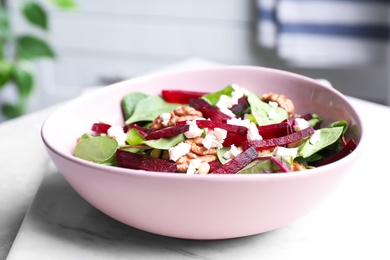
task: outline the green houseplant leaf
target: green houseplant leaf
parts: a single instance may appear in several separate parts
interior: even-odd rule
[[[50,0],[51,3],[56,6],[62,9],[65,9],[72,10],[76,8],[76,3],[72,0]]]
[[[9,21],[8,16],[6,11],[2,5],[0,5],[0,39],[3,40],[9,36]],[[1,47],[3,47],[2,45]]]
[[[24,112],[24,106],[20,104],[16,104],[6,103],[1,108],[2,113],[7,117],[10,118],[15,118],[22,115]]]
[[[17,43],[17,53],[19,57],[24,59],[31,60],[41,58],[54,58],[55,54],[51,48],[47,43],[40,39],[34,36],[28,35],[25,35],[21,36],[16,39]]]
[[[15,65],[12,71],[12,76],[16,85],[18,89],[19,94],[21,99],[27,98],[31,93],[33,89],[34,83],[34,79],[33,75],[30,71],[23,67],[19,65]]]
[[[10,62],[2,60],[0,60],[0,89],[10,80],[12,68],[12,64]]]
[[[45,30],[49,29],[48,28],[48,25],[47,16],[45,11],[38,2],[25,2],[22,7],[22,12],[25,18],[32,24]]]
[[[25,111],[28,98],[32,91],[34,86],[34,73],[27,67],[22,66],[26,60],[32,61],[36,59],[47,58],[51,59],[55,57],[55,53],[48,42],[32,34],[15,34],[10,28],[11,21],[8,16],[8,10],[4,6],[4,2],[0,6],[0,92],[5,84],[12,84],[17,90],[19,96],[17,102],[4,103],[0,104],[0,112],[9,118],[13,118],[22,115]],[[49,26],[49,18],[43,5],[42,1],[34,0],[22,0],[18,6],[21,14],[27,22],[27,25],[36,27],[43,30],[47,33]],[[49,0],[53,6],[63,10],[72,10],[76,8],[75,0]]]

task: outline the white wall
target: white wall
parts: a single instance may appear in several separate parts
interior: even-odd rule
[[[256,45],[256,11],[255,0],[163,0],[109,0],[76,0],[80,9],[75,12],[63,12],[50,8],[51,41],[58,55],[55,62],[40,62],[38,66],[40,78],[38,87],[32,107],[33,109],[77,96],[84,87],[101,85],[133,77],[172,63],[191,57],[200,57],[227,64],[240,64],[259,65],[284,69],[316,78],[328,78],[336,88],[345,94],[390,105],[390,96],[388,88],[388,68],[341,69],[327,70],[292,68],[282,63],[272,51],[262,49]],[[16,7],[21,0],[12,0],[10,5],[13,10],[14,29],[18,32],[26,30],[18,14]]]

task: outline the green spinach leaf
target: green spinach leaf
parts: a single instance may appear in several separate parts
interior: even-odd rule
[[[136,122],[143,121],[152,121],[156,118],[163,113],[168,113],[172,111],[176,108],[180,106],[179,104],[174,104],[166,102],[159,96],[148,96],[138,102],[134,108],[134,112],[132,114],[125,122],[126,125]]]
[[[150,96],[150,95],[140,92],[131,92],[123,97],[121,104],[122,110],[126,120],[132,116],[134,112],[136,106],[138,102]]]
[[[234,92],[234,88],[230,85],[221,90],[216,92],[204,95],[202,98],[209,102],[210,104],[215,105],[216,105],[222,95],[225,95],[231,97],[233,92]]]
[[[322,118],[321,118],[316,114],[312,114],[312,118],[308,120],[307,121],[310,126],[314,126],[313,127],[322,122]]]
[[[328,126],[326,127],[328,128],[339,127],[343,127],[343,129],[342,134],[343,134],[347,131],[348,127],[348,123],[344,120],[339,120],[341,121],[337,121],[332,123]]]
[[[133,128],[127,132],[127,138],[126,140],[128,144],[134,146],[134,145],[138,145],[143,144],[143,143],[145,140],[143,136],[139,133],[137,129]]]
[[[185,140],[185,138],[184,134],[182,134],[169,138],[164,138],[148,140],[145,140],[143,143],[151,147],[156,149],[167,150],[172,147],[176,145]]]
[[[263,173],[274,172],[280,170],[280,168],[270,159],[267,159],[263,160],[255,160],[250,163],[239,171],[238,170],[237,174],[256,174]]]
[[[259,97],[252,93],[251,92],[248,96],[248,101],[251,107],[251,112],[254,118],[255,118],[258,125],[265,125],[270,124],[279,123],[288,118],[288,114],[286,110],[280,107],[275,108],[268,104],[262,101]],[[272,118],[269,117],[269,112],[273,109],[275,109],[275,116],[276,117]]]
[[[231,149],[230,147],[224,147],[220,149],[217,149],[217,156],[219,161],[223,164],[225,164],[228,160],[223,157],[223,155]]]
[[[298,150],[298,155],[304,158],[306,158],[331,145],[337,141],[341,136],[344,128],[341,126],[337,127],[331,127],[323,128],[315,131],[320,131],[320,139],[317,143],[313,144],[310,143],[310,138],[306,138],[304,142],[301,143]]]
[[[118,149],[118,144],[116,140],[111,138],[107,136],[96,136],[96,137],[86,134],[81,137],[75,148],[74,153],[76,157],[89,161],[101,164],[111,165],[115,165],[115,154],[117,147]]]

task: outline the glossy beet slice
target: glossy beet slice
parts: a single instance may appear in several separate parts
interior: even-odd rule
[[[242,135],[235,133],[227,131],[227,136],[224,141],[222,145],[225,147],[231,146],[232,145],[241,146],[241,144],[245,141],[247,141],[247,139],[246,135]]]
[[[116,152],[116,162],[119,167],[149,171],[166,172],[177,172],[177,167],[175,162],[151,157],[118,149]]]
[[[150,129],[148,129],[138,125],[139,124],[134,123],[133,124],[125,125],[123,129],[125,133],[126,133],[132,129],[134,128],[135,129],[144,137],[148,135],[150,131]]]
[[[334,154],[325,159],[321,161],[317,164],[315,165],[316,167],[321,166],[332,163],[343,158],[353,152],[357,146],[354,140],[352,139],[350,140],[349,140],[343,148]]]
[[[210,174],[212,172],[223,165],[219,160],[215,160],[207,163],[210,165],[210,171],[209,169]]]
[[[234,125],[221,122],[212,121],[210,120],[197,120],[196,122],[198,127],[201,128],[210,128],[208,129],[220,128],[226,130],[226,131],[235,133],[241,135],[246,135],[248,130],[246,127],[242,126]]]
[[[314,131],[313,127],[309,127],[300,131],[296,132],[289,135],[275,138],[267,139],[260,140],[248,141],[243,142],[242,147],[243,145],[243,149],[246,149],[253,146],[258,150],[263,150],[278,146],[284,146],[290,143],[292,143],[301,140],[301,139],[314,133]]]
[[[202,112],[204,117],[212,120],[221,122],[225,120],[231,119],[231,117],[230,116],[225,114],[219,110],[219,108],[208,103],[206,100],[202,99],[196,99],[192,98],[189,102],[189,105],[197,110]]]
[[[258,156],[258,152],[255,147],[252,146],[247,149],[231,160],[222,166],[218,168],[211,172],[213,174],[234,174],[247,165]]]
[[[146,140],[163,138],[167,138],[179,135],[180,134],[187,132],[189,129],[189,125],[177,125],[173,126],[167,127],[157,130],[151,132],[147,135],[145,137]]]
[[[285,136],[294,133],[294,127],[293,127],[295,120],[294,118],[290,118],[280,123],[258,126],[259,134],[265,139],[275,138]]]
[[[247,97],[240,97],[242,98],[238,99],[238,103],[231,108],[230,110],[238,117],[239,117],[245,114],[245,113],[249,113],[249,108],[250,110],[249,104],[246,98]]]
[[[166,102],[173,103],[184,104],[188,104],[190,99],[193,98],[199,98],[209,93],[204,92],[190,91],[180,90],[162,90],[162,97]]]
[[[91,130],[97,133],[98,134],[107,134],[108,129],[112,126],[110,124],[102,123],[94,123],[92,126]]]

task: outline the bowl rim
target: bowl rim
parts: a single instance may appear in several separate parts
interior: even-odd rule
[[[333,171],[338,169],[339,165],[351,162],[360,154],[363,149],[365,141],[365,128],[362,119],[355,109],[342,93],[332,87],[321,84],[314,79],[306,76],[283,70],[260,66],[248,65],[218,65],[213,67],[201,68],[183,69],[166,72],[159,72],[145,75],[121,81],[75,98],[67,102],[54,110],[44,121],[41,128],[41,137],[47,149],[64,159],[85,167],[94,169],[105,173],[146,178],[167,178],[191,180],[193,179],[200,180],[222,180],[231,181],[238,180],[242,181],[267,180],[274,180],[296,178],[321,174]],[[110,92],[125,85],[134,84],[163,76],[168,76],[183,73],[209,71],[217,71],[220,70],[250,70],[267,72],[267,71],[279,74],[282,74],[309,82],[322,88],[326,89],[336,95],[343,100],[356,115],[355,121],[360,128],[360,138],[354,151],[345,157],[333,163],[309,170],[311,172],[303,171],[285,173],[260,174],[206,174],[208,175],[195,174],[191,175],[183,173],[159,172],[131,169],[104,165],[87,161],[76,157],[72,154],[56,149],[47,138],[45,133],[46,129],[53,117],[69,106],[82,102],[83,100],[92,98],[96,95],[101,95],[106,92]]]

